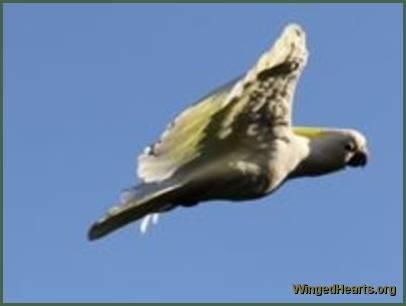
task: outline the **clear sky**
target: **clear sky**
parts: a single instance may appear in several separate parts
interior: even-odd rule
[[[403,175],[403,120],[402,93],[403,41],[401,5],[289,5],[259,4],[187,5],[138,4],[104,5],[48,5],[6,4],[4,10],[4,219],[4,301],[10,302],[300,302],[344,301],[397,302],[402,301],[403,241]],[[146,145],[156,140],[169,121],[180,111],[212,89],[245,72],[272,43],[284,26],[291,22],[301,23],[307,33],[310,58],[297,92],[294,113],[294,124],[358,128],[367,135],[372,156],[366,169],[351,169],[329,176],[290,182],[270,197],[242,204],[215,202],[190,209],[179,209],[162,217],[159,224],[143,237],[136,223],[102,240],[90,243],[86,239],[87,228],[117,199],[120,190],[135,183],[135,158]],[[398,285],[397,296],[361,295],[298,296],[291,293],[294,282],[315,285]]]

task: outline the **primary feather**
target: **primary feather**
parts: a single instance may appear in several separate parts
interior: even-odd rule
[[[131,222],[144,217],[154,212],[158,212],[168,206],[168,200],[180,186],[179,184],[172,182],[165,182],[167,183],[153,184],[141,184],[131,190],[131,195],[127,197],[122,205],[113,206],[105,216],[92,225],[88,233],[88,238],[92,240],[100,238],[117,229]]]

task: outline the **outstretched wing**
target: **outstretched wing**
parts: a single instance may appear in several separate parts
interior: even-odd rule
[[[260,147],[276,137],[282,137],[290,131],[292,102],[296,84],[307,61],[308,53],[306,47],[304,31],[297,25],[289,25],[270,50],[261,57],[255,66],[236,82],[222,88],[180,114],[168,128],[157,143],[147,149],[139,158],[138,176],[145,182],[160,181],[166,179],[183,166],[209,151],[213,155],[217,150],[224,151],[232,143]]]
[[[223,106],[222,103],[226,98],[237,80],[229,83],[203,98],[201,100],[178,115],[176,119],[170,123],[158,142],[146,148],[143,153],[138,158],[138,176],[145,182],[160,181],[169,177],[177,169],[199,155],[199,146],[205,134],[205,131],[209,124],[214,114],[218,113]]]

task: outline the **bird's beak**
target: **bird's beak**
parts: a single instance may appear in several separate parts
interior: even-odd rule
[[[354,167],[362,166],[363,167],[367,164],[368,160],[368,151],[366,150],[361,150],[356,152],[355,152],[353,156],[349,159],[348,164],[349,166]]]

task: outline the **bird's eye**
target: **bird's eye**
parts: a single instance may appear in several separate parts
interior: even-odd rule
[[[350,142],[345,145],[345,150],[348,151],[352,152],[356,150],[355,144],[352,142]]]

